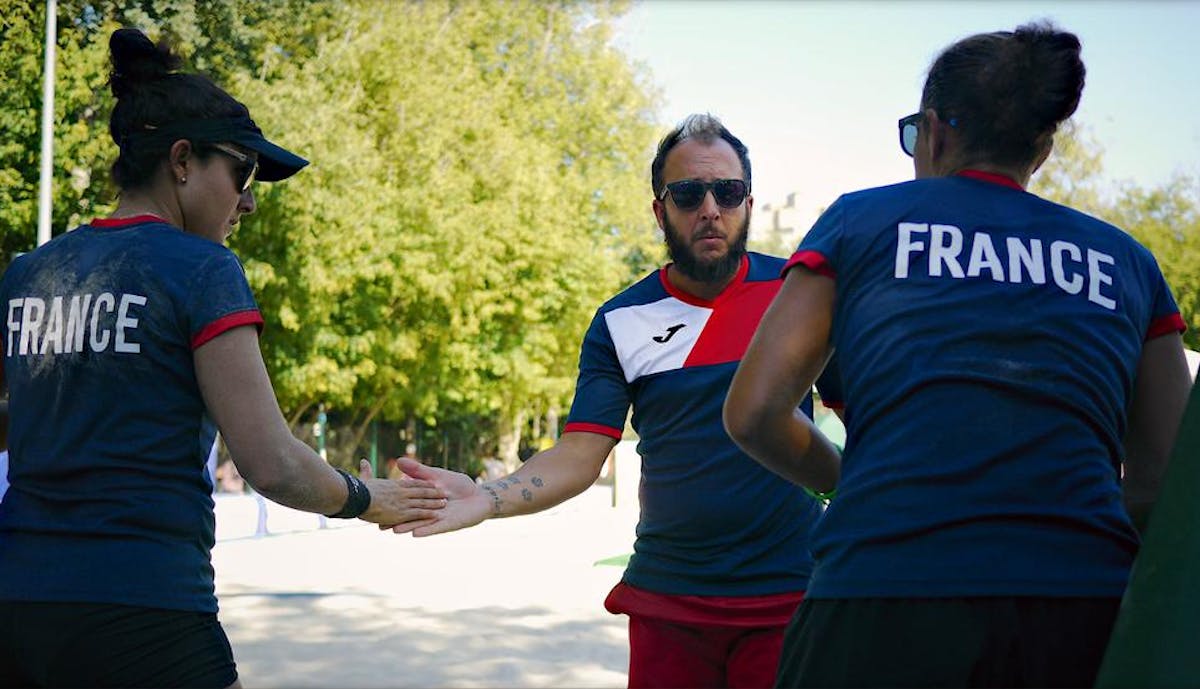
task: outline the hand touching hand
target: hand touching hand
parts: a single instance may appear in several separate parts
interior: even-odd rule
[[[399,528],[411,524],[424,524],[433,519],[447,504],[446,493],[429,480],[403,478],[398,480],[373,478],[370,463],[362,459],[359,469],[359,475],[365,482],[371,494],[370,507],[358,518],[374,523]]]
[[[444,509],[432,512],[428,519],[397,524],[392,530],[396,533],[412,532],[414,536],[425,536],[443,533],[473,526],[481,522],[488,516],[491,505],[488,495],[471,478],[464,474],[424,465],[417,461],[403,457],[398,460],[400,468],[407,476],[420,480],[422,484],[429,483],[441,490],[446,499]]]

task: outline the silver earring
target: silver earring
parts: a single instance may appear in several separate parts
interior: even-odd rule
[[[187,179],[186,176],[184,176],[180,178],[180,183],[182,184],[186,183]]]

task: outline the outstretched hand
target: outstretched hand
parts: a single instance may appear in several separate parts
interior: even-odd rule
[[[396,533],[411,533],[418,537],[443,533],[473,526],[483,521],[488,515],[490,504],[485,492],[467,475],[434,467],[427,466],[413,459],[401,457],[398,461],[399,467],[405,475],[437,487],[446,498],[444,508],[433,512],[427,519],[398,523],[391,528]]]
[[[399,528],[407,525],[429,523],[447,504],[446,493],[429,480],[406,478],[395,480],[374,478],[370,463],[362,459],[359,469],[359,476],[366,484],[371,494],[370,507],[359,517],[364,520],[386,526]]]

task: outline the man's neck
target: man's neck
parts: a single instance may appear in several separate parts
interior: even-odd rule
[[[696,280],[684,274],[675,264],[670,264],[667,270],[667,277],[672,286],[686,293],[705,301],[711,301],[721,294],[724,290],[737,276],[738,270],[736,269],[720,280],[709,282]]]

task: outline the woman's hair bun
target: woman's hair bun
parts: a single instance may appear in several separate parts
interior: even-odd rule
[[[115,31],[110,38],[110,50],[112,62],[112,71],[109,82],[114,96],[120,98],[137,89],[139,84],[159,79],[168,75],[182,65],[182,59],[171,52],[166,43],[154,44],[142,31],[132,28],[123,28]]]
[[[1084,86],[1086,71],[1081,58],[1081,43],[1075,34],[1060,30],[1048,21],[1025,24],[1014,31],[1015,41],[1024,47],[1030,73],[1023,76],[1032,84],[1036,84],[1038,88],[1032,89],[1030,108],[1036,120],[1036,125],[1043,129],[1052,129],[1072,115],[1078,107]]]

